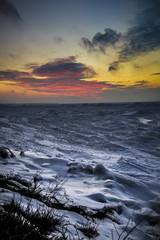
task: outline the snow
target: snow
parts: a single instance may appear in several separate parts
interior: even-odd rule
[[[88,122],[88,116],[83,111],[77,112],[79,118],[82,117],[82,124],[75,120],[71,125],[70,120],[73,116],[76,117],[76,113],[71,110],[66,112],[67,115],[65,124],[61,121],[57,121],[51,117],[46,119],[46,110],[40,112],[39,116],[41,123],[35,124],[33,115],[30,119],[25,112],[22,118],[17,108],[17,118],[13,118],[11,113],[8,111],[10,118],[4,115],[0,120],[3,124],[1,128],[1,145],[11,148],[15,156],[14,158],[9,157],[4,159],[0,157],[0,172],[4,174],[12,173],[17,174],[26,179],[31,179],[35,176],[46,187],[51,183],[56,183],[61,179],[65,179],[63,186],[67,195],[70,200],[68,204],[72,204],[72,200],[77,205],[83,206],[89,209],[100,209],[106,206],[112,206],[116,208],[115,216],[120,222],[120,224],[113,223],[109,218],[98,222],[98,230],[100,235],[93,239],[99,240],[112,239],[112,231],[114,239],[118,239],[117,230],[120,234],[128,224],[127,232],[149,213],[149,217],[140,223],[132,233],[131,237],[135,240],[154,240],[153,231],[159,234],[160,220],[160,182],[159,157],[143,142],[136,143],[136,137],[129,133],[120,134],[114,138],[114,134],[119,128],[115,120],[114,125],[117,130],[112,129],[109,134],[105,128],[105,121],[100,122],[99,116],[102,118],[108,114],[103,115],[101,114],[96,116],[91,125]],[[66,217],[70,222],[86,226],[87,222],[85,218],[76,213],[66,213]],[[150,120],[151,116],[147,118],[140,117],[138,123],[135,115],[135,123],[140,127],[144,127],[142,132],[147,131],[146,128],[155,121]],[[0,201],[1,203],[12,199],[13,195],[11,191],[3,191],[0,188]],[[136,112],[134,109],[128,113],[123,114],[121,124],[128,118],[130,122],[130,129],[133,128],[133,117]],[[156,132],[158,119],[155,117],[157,121],[153,127],[153,133]],[[157,149],[158,144],[154,139],[152,147]],[[49,124],[41,125],[44,117]],[[56,108],[57,114],[53,116],[56,118],[60,113]],[[107,144],[112,134],[112,140],[108,146]],[[111,115],[105,120],[110,121]],[[36,201],[32,203],[36,208]],[[87,126],[85,129],[84,122],[86,122]],[[25,152],[20,155],[21,150]],[[103,144],[108,136],[105,145]],[[132,144],[129,143],[132,139]],[[105,147],[110,146],[110,149]],[[125,236],[125,231],[122,236]]]

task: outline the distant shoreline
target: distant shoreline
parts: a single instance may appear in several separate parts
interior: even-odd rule
[[[47,105],[114,105],[118,104],[116,105],[127,104],[160,104],[160,101],[146,101],[142,102],[138,101],[136,103],[136,101],[134,102],[98,102],[94,103],[96,102],[90,103],[89,102],[83,103],[49,103],[51,102],[47,103],[31,103],[27,102],[23,103],[0,103],[0,105],[39,105],[37,106],[44,105],[42,106]]]

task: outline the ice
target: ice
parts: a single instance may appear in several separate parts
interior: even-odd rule
[[[126,191],[125,187],[121,184],[120,184],[113,180],[107,179],[104,183],[104,187],[111,189],[114,189],[112,190],[116,189],[117,191],[121,191],[125,192]]]
[[[105,195],[101,193],[93,193],[93,194],[86,196],[89,198],[97,202],[106,203],[107,202],[106,199]]]
[[[98,208],[100,209],[107,206],[113,206],[116,210],[115,216],[120,222],[115,228],[111,219],[105,219],[99,223],[98,227],[100,235],[94,239],[99,240],[104,239],[108,240],[112,239],[111,231],[113,231],[114,240],[118,238],[115,230],[121,233],[127,225],[129,219],[128,229],[124,232],[123,236],[142,219],[151,212],[147,219],[142,220],[132,233],[131,238],[137,240],[153,240],[156,233],[159,238],[158,234],[160,222],[160,192],[159,143],[158,124],[160,116],[157,104],[152,112],[153,105],[140,105],[120,104],[100,105],[75,105],[25,106],[9,106],[1,109],[1,116],[0,146],[4,146],[9,148],[14,153],[15,157],[6,156],[7,158],[0,157],[0,173],[9,174],[17,174],[26,179],[32,179],[36,176],[35,181],[45,187],[53,183],[58,183],[59,179],[64,179],[63,187],[69,200],[68,204],[74,204],[86,207],[92,211]],[[67,219],[72,223],[86,225],[87,223],[86,219],[76,213],[67,213]],[[0,199],[1,203],[13,199],[13,191],[5,191],[0,187]],[[37,203],[33,202],[35,209]]]
[[[60,158],[47,157],[42,154],[36,154],[32,152],[26,152],[22,157],[15,151],[15,158],[10,159],[7,164],[8,169],[12,169],[17,172],[18,172],[27,178],[31,178],[31,176],[36,176],[38,171],[38,181],[46,181],[44,182],[56,181],[57,176],[66,177],[66,181],[64,185],[67,194],[72,200],[78,204],[86,207],[99,208],[103,207],[106,204],[112,204],[118,207],[118,203],[121,210],[120,218],[124,225],[127,224],[128,219],[135,216],[135,221],[139,221],[147,213],[142,209],[146,205],[147,208],[147,201],[150,200],[148,211],[159,206],[154,194],[147,187],[144,183],[138,181],[132,177],[126,176],[116,172],[107,169],[101,164],[92,165],[80,163],[73,161],[67,161],[66,159]],[[157,212],[157,215],[153,216],[146,224],[159,223],[159,216]],[[3,202],[12,198],[11,193],[1,193]],[[74,215],[70,215],[70,219],[73,223],[79,221],[79,216]],[[110,236],[110,232],[106,233],[103,229],[101,231],[105,233],[101,237],[96,239],[102,239],[106,236]],[[1,172],[4,167],[5,166],[1,165]],[[14,168],[13,165],[18,166],[18,168]],[[99,227],[103,228],[103,224]]]
[[[149,123],[153,121],[154,120],[142,118],[139,118],[139,121],[144,124],[147,125]]]

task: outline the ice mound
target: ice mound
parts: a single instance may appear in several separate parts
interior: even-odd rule
[[[5,158],[12,157],[10,158],[14,157],[14,155],[12,151],[8,148],[3,146],[0,146],[0,157]]]
[[[102,164],[97,164],[94,168],[89,164],[87,164],[74,162],[73,163],[69,163],[68,165],[69,167],[68,172],[71,173],[76,174],[81,173],[92,174],[97,177],[101,179],[114,179],[113,174],[112,172],[105,168]]]
[[[108,197],[117,202],[118,200],[122,199],[122,202],[126,203],[129,206],[133,206],[137,208],[138,207],[135,200],[136,198],[147,201],[153,199],[157,195],[153,193],[148,187],[145,183],[141,182],[134,178],[120,173],[118,172],[114,172],[107,169],[106,169],[104,165],[99,163],[94,167],[88,164],[80,163],[76,162],[72,162],[68,164],[69,166],[68,172],[74,174],[78,177],[78,175],[80,176],[84,176],[87,174],[91,175],[96,178],[96,181],[100,181],[104,180],[103,185],[104,189],[103,191],[108,194]],[[130,199],[129,201],[127,195],[134,196],[134,199]]]
[[[149,207],[155,211],[160,214],[160,196],[159,196],[155,198],[151,200],[150,199],[148,206],[149,204]]]
[[[87,164],[88,165],[79,163],[76,162],[72,162],[74,163],[70,163],[68,164],[69,166],[68,172],[71,173],[75,174],[75,173],[79,174],[77,173],[81,173],[92,174],[93,172],[93,167],[91,165]]]
[[[143,200],[149,200],[155,197],[157,195],[153,193],[152,190],[149,190],[148,186],[142,182],[139,181],[132,177],[121,174],[115,173],[114,176],[114,178],[116,181],[117,182],[124,186],[126,190],[126,193],[132,195],[136,198]]]
[[[124,191],[125,192],[126,191],[125,187],[121,184],[118,183],[113,180],[107,179],[104,183],[104,187],[112,189],[115,189],[120,191]]]
[[[124,214],[122,215],[128,219],[130,219],[132,216],[132,214],[128,207],[127,207],[125,203],[120,202],[119,207],[120,211],[121,209],[121,214]]]
[[[92,172],[93,174],[93,167],[91,165],[87,164],[86,169],[85,167],[86,172],[91,174]]]
[[[98,202],[105,203],[107,202],[106,199],[105,195],[101,193],[94,193],[87,196],[87,197],[93,200]]]
[[[112,173],[108,170],[101,164],[97,164],[94,169],[93,171],[94,175],[100,178],[107,179],[105,178],[113,179],[113,177]]]

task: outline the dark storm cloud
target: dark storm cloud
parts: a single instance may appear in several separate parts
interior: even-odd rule
[[[23,77],[21,76],[25,77],[23,76],[27,77],[28,76],[29,78],[30,74],[26,72],[17,71],[13,70],[8,70],[6,71],[0,71],[0,81],[3,81],[4,79],[13,80],[18,78],[19,77]]]
[[[8,81],[10,82],[9,84],[22,86],[26,86],[32,84],[36,84],[40,83],[40,84],[42,83],[41,79],[37,79],[33,77],[30,73],[26,72],[17,71],[13,70],[8,70],[6,71],[0,71],[0,82],[4,82]]]
[[[108,70],[110,71],[114,71],[118,70],[119,66],[119,65],[118,61],[113,61],[115,62],[112,62],[109,66]]]
[[[116,32],[116,31],[109,28],[106,28],[105,31],[105,33],[99,33],[101,32],[96,33],[91,42],[88,38],[82,38],[81,41],[82,45],[89,51],[100,51],[104,53],[105,53],[106,48],[109,46],[114,46],[121,38],[121,34]]]
[[[44,64],[39,66],[35,63],[27,65],[31,72],[23,72],[11,70],[4,71],[0,71],[0,82],[4,82],[4,83],[15,87],[19,86],[31,91],[47,93],[52,93],[57,96],[62,96],[87,97],[91,97],[95,99],[100,99],[99,94],[104,90],[110,88],[114,88],[124,87],[121,85],[117,85],[110,82],[100,82],[96,80],[90,79],[96,76],[95,71],[90,67],[86,65],[76,61],[76,56],[71,56],[67,58],[57,59],[55,61]]]
[[[136,25],[129,29],[127,33],[126,38],[127,41],[122,50],[120,53],[120,59],[121,61],[125,61],[137,55],[139,55],[158,49],[160,46],[160,1],[159,4],[157,0],[153,1],[152,2],[152,6],[145,9],[142,13],[137,16],[137,21]]]
[[[25,67],[28,71],[28,69],[31,70],[32,70],[39,66],[40,65],[36,62],[31,62],[33,63],[29,63],[25,64]]]
[[[0,82],[7,81],[9,81],[13,83],[14,84],[18,85],[25,86],[25,84],[32,85],[36,84],[40,83],[38,84],[43,84],[44,80],[35,78],[32,75],[32,74],[25,72],[10,70],[6,70],[8,71],[0,71]]]
[[[31,73],[18,71],[10,70],[4,71],[0,71],[0,81],[7,81],[5,80],[11,81],[20,85],[29,84],[27,85],[42,87],[51,85],[56,83],[59,82],[65,86],[72,85],[76,82],[78,82],[84,84],[84,80],[88,78],[92,77],[96,74],[92,68],[87,66],[84,64],[76,62],[76,57],[72,56],[71,57],[60,59],[55,60],[54,62],[50,62],[39,66],[35,63],[27,65],[28,69],[31,69],[32,71]]]
[[[22,19],[15,6],[8,0],[0,0],[0,14],[5,15],[3,16],[9,17],[13,20],[20,21],[22,21]]]
[[[152,73],[154,74],[150,74],[153,75],[160,75],[160,73]]]
[[[132,21],[132,26],[128,29],[126,33],[122,34],[115,31],[109,28],[105,28],[105,33],[96,33],[94,37],[90,40],[87,38],[82,38],[81,41],[82,46],[89,52],[96,51],[105,53],[106,49],[111,46],[118,50],[118,54],[118,58],[114,62],[110,64],[108,70],[111,71],[115,71],[119,68],[119,64],[127,62],[133,59],[138,56],[142,56],[152,51],[154,51],[160,48],[160,0],[143,0],[139,3],[140,7],[139,13],[136,16],[134,21]],[[120,50],[115,47],[119,46]],[[117,46],[115,43],[119,43]]]
[[[94,47],[92,43],[89,39],[85,38],[81,38],[81,45],[86,48],[87,51],[89,52],[94,51]]]
[[[41,76],[56,77],[57,79],[60,78],[69,78],[73,77],[76,79],[84,79],[88,77],[92,77],[96,74],[93,69],[81,63],[76,62],[76,58],[73,56],[63,59],[57,59],[56,61],[47,63],[38,67],[36,67],[34,68],[32,73]]]
[[[124,36],[124,43],[120,52],[119,53],[117,69],[119,64],[122,63],[129,61],[138,56],[143,55],[160,48],[160,4],[159,0],[150,1],[146,0],[144,3],[145,9],[139,14],[137,16],[133,26],[129,28],[127,32]],[[117,70],[113,68],[109,66],[109,71],[115,70]],[[113,62],[111,65],[112,66]]]
[[[43,65],[38,66],[33,63],[33,66],[29,66],[31,71],[30,73],[10,70],[4,71],[0,71],[0,82],[4,83],[6,87],[8,85],[16,88],[18,86],[22,87],[26,90],[37,92],[40,92],[46,94],[50,94],[57,97],[76,97],[84,98],[84,97],[96,99],[100,99],[99,94],[104,90],[102,89],[117,87],[113,85],[108,83],[107,83],[89,79],[91,77],[95,76],[96,73],[93,70],[93,69],[81,63],[76,62],[76,57],[71,57],[63,59],[58,59],[53,62],[50,62]]]

